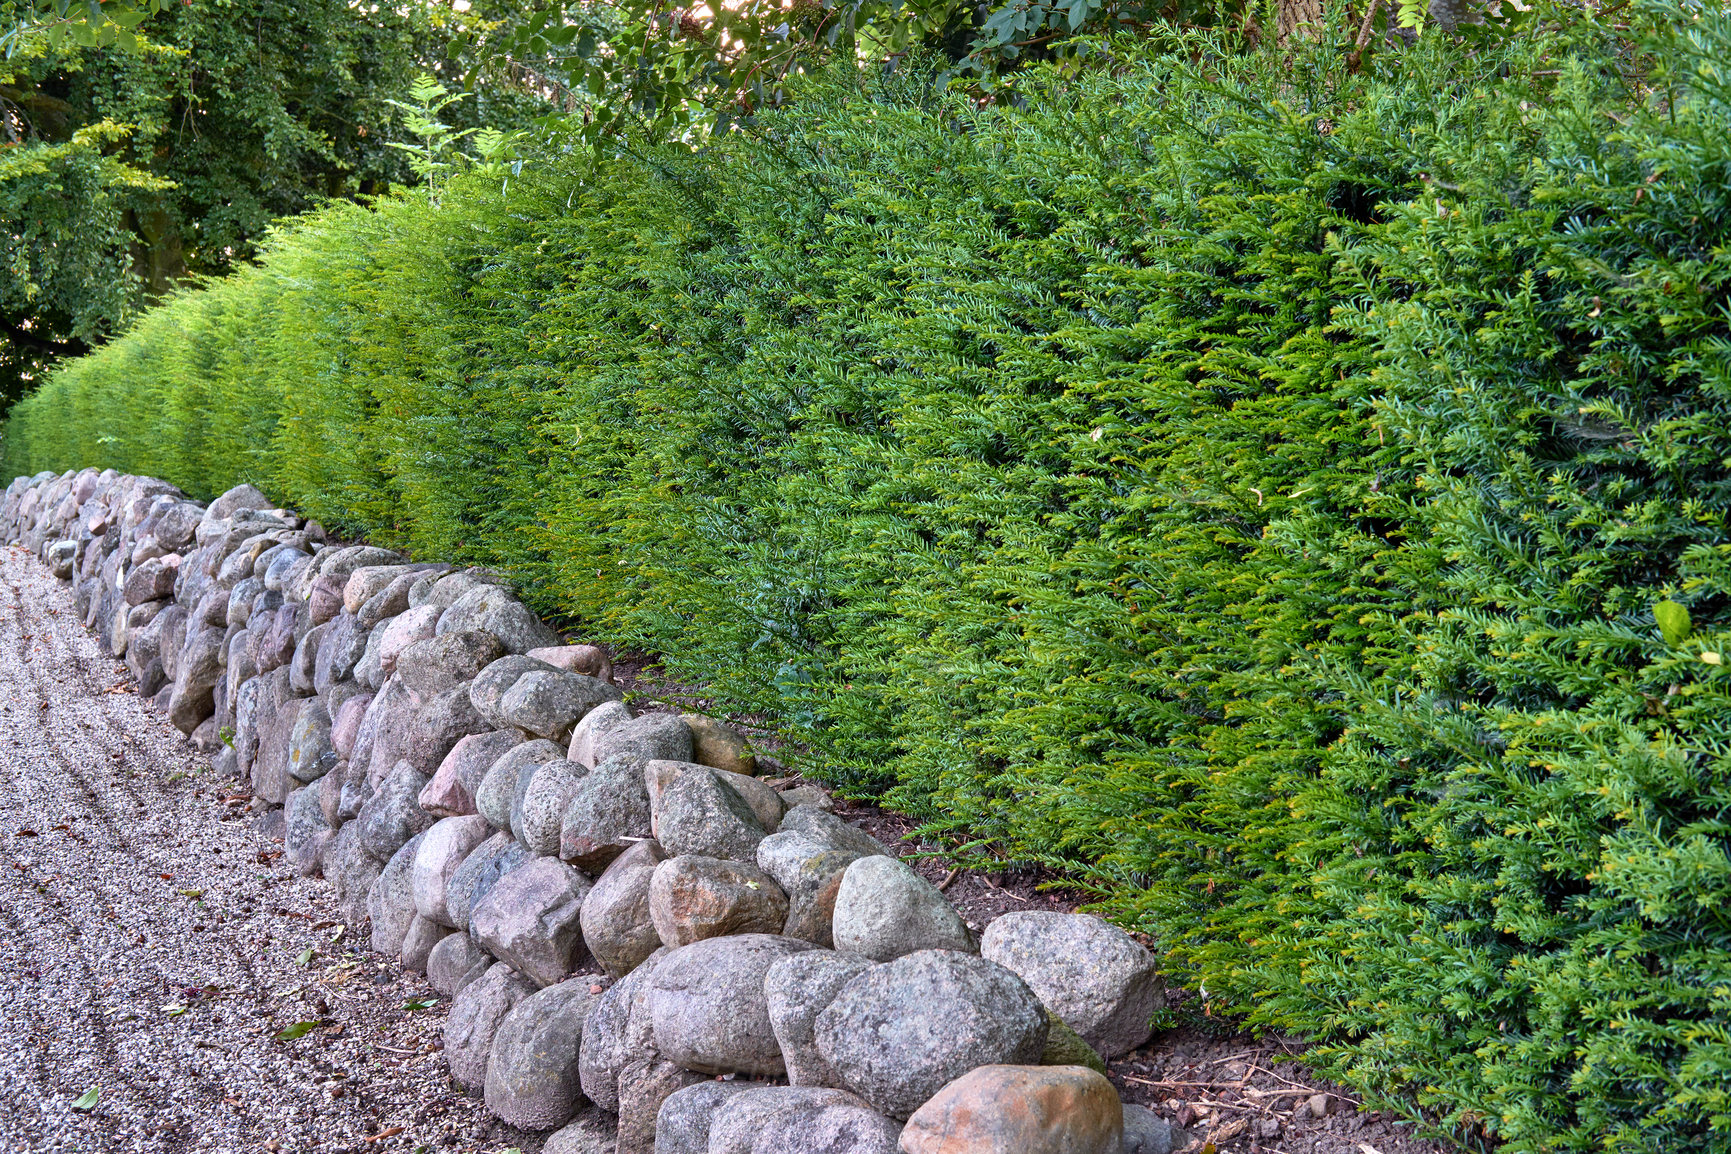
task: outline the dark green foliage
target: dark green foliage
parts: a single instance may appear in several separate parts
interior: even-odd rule
[[[162,475],[204,495],[246,478],[328,522],[427,553],[508,565],[540,607],[609,640],[653,649],[733,707],[761,712],[813,744],[815,767],[854,790],[878,793],[992,856],[1052,863],[1098,893],[1104,909],[1157,935],[1215,1009],[1328,1039],[1330,1069],[1368,1091],[1424,1104],[1447,1133],[1491,1132],[1514,1150],[1731,1150],[1731,967],[1726,500],[1731,107],[1698,65],[1731,51],[1723,17],[1655,49],[1662,81],[1649,99],[1545,42],[1467,58],[1422,45],[1384,75],[1348,76],[1327,52],[1278,70],[1104,46],[1111,68],[1030,70],[1014,109],[934,96],[923,75],[827,78],[790,107],[706,151],[549,163],[510,185],[459,179],[435,213],[418,197],[321,211],[274,237],[262,263],[148,314],[127,337],[62,370],[12,415],[4,446],[13,473],[97,463]]]

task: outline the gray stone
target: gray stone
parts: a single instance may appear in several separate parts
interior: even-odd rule
[[[368,912],[371,919],[371,943],[373,951],[387,955],[400,955],[405,937],[416,916],[412,882],[413,862],[421,840],[419,835],[406,841],[388,861],[368,895]]]
[[[481,586],[496,585],[497,581],[483,569],[471,568],[458,572],[448,574],[437,579],[421,593],[421,598],[417,603],[413,590],[411,594],[411,603],[434,604],[448,608],[464,595]]]
[[[499,715],[505,723],[535,735],[562,742],[567,742],[575,723],[596,706],[610,700],[621,700],[622,692],[612,685],[584,675],[549,669],[529,671],[517,678],[499,700]]]
[[[518,777],[523,771],[560,758],[563,751],[555,743],[538,739],[517,745],[495,761],[488,769],[474,795],[476,808],[494,827],[503,831],[511,831],[511,811],[517,788]]]
[[[298,783],[310,783],[319,780],[336,765],[338,758],[331,740],[331,725],[323,702],[316,698],[308,698],[301,702],[288,735],[286,766],[288,776]]]
[[[788,1081],[795,1086],[840,1087],[840,1078],[821,1055],[816,1039],[816,1021],[844,986],[875,964],[860,955],[814,950],[780,959],[766,971],[764,985],[769,1017],[786,1066]]]
[[[383,864],[366,852],[360,841],[360,831],[357,823],[349,821],[340,828],[324,856],[324,875],[333,885],[340,918],[352,930],[358,933],[367,921],[369,892],[383,871]]]
[[[846,869],[862,856],[853,850],[831,848],[798,831],[783,830],[765,839],[758,847],[758,865],[782,886],[788,897],[789,912],[782,933],[828,948],[833,946],[833,915],[835,903]]]
[[[736,1096],[761,1088],[744,1081],[706,1081],[675,1092],[662,1103],[657,1118],[654,1148],[657,1154],[708,1154],[712,1123],[726,1102]]]
[[[417,578],[417,572],[412,569],[396,575],[390,582],[366,599],[355,611],[358,623],[366,629],[380,623],[403,615],[408,608],[407,590]],[[441,611],[436,607],[422,606],[422,615],[429,609],[432,615],[426,618],[428,631],[427,636],[431,636],[431,629]],[[345,588],[345,607],[347,607],[347,592]]]
[[[72,577],[78,544],[75,540],[64,539],[55,542],[47,551],[47,561],[54,576],[62,580],[68,580]]]
[[[400,682],[393,678],[386,681],[370,701],[358,727],[349,759],[362,767],[369,787],[374,786],[401,761],[408,760],[410,738],[418,724],[421,711],[420,705]],[[423,771],[430,773],[433,766]]]
[[[685,764],[661,790],[658,798],[651,792],[654,835],[670,855],[692,854],[741,861],[754,861],[757,844],[767,835],[753,810],[735,791],[722,783],[718,771],[705,767]],[[649,762],[645,774],[653,773],[661,762]]]
[[[580,644],[576,645],[548,647],[528,651],[525,655],[569,672],[580,673],[609,683],[612,679],[612,662],[604,650],[594,645]]]
[[[660,936],[650,916],[649,903],[651,880],[665,856],[657,842],[646,839],[631,846],[607,867],[584,900],[580,920],[584,942],[594,957],[613,978],[620,978],[637,967],[661,946]]]
[[[270,501],[254,486],[243,483],[228,490],[213,500],[203,513],[202,522],[208,524],[231,518],[244,510],[265,510],[272,507]]]
[[[417,914],[412,920],[401,947],[400,960],[406,971],[425,974],[430,955],[440,941],[454,933],[450,928]]]
[[[597,765],[612,757],[623,754],[638,757],[648,761],[663,760],[689,762],[691,758],[690,729],[677,716],[664,713],[652,713],[633,718],[622,703],[604,703],[584,718],[573,732],[570,759],[581,764]]]
[[[1119,1057],[1143,1044],[1152,1034],[1151,1019],[1165,1005],[1164,990],[1153,955],[1124,931],[1094,916],[1044,911],[1006,913],[989,924],[981,941],[981,955],[1017,973],[1047,1006],[1107,1059]]]
[[[558,856],[562,817],[586,770],[561,758],[519,774],[512,812],[512,828],[519,841],[537,855]]]
[[[614,1136],[615,1125],[613,1115],[591,1104],[579,1112],[570,1123],[549,1136],[542,1148],[542,1154],[616,1154]]]
[[[809,806],[827,812],[833,812],[835,805],[834,798],[822,787],[811,783],[780,790],[784,804],[789,810],[801,806]]]
[[[424,773],[431,775],[460,740],[466,736],[490,731],[493,727],[475,711],[464,686],[458,686],[439,694],[417,712],[406,738],[403,756]]]
[[[435,819],[420,809],[415,800],[428,779],[405,761],[399,763],[381,782],[376,793],[363,804],[357,817],[363,845],[374,857],[384,860],[391,858],[403,844],[432,825]]]
[[[899,1142],[902,1125],[861,1103],[857,1105],[835,1105],[792,1111],[777,1115],[766,1127],[753,1149],[755,1154],[902,1154]]]
[[[424,810],[442,816],[462,816],[476,813],[474,795],[491,765],[521,742],[519,736],[509,730],[466,735],[453,746],[421,794],[418,802]]]
[[[769,934],[745,934],[703,940],[667,953],[652,975],[648,1003],[657,1050],[665,1057],[689,1069],[716,1074],[783,1075],[785,1066],[769,1020],[763,980],[768,968],[780,958],[814,948],[809,943]]]
[[[287,669],[280,668],[258,676],[248,683],[260,685],[254,711],[253,729],[256,736],[256,747],[252,759],[250,778],[256,795],[274,804],[283,803],[295,783],[288,773],[288,755],[290,738],[305,702],[292,696]],[[389,857],[389,852],[378,855],[382,861]]]
[[[446,886],[446,906],[449,919],[456,928],[467,930],[470,912],[478,901],[487,894],[502,876],[529,860],[532,856],[507,833],[500,832],[494,835],[464,858]]]
[[[386,563],[359,566],[351,571],[344,587],[344,610],[359,617],[361,609],[379,592],[388,588],[401,575],[408,571],[405,565]],[[370,621],[362,622],[362,628],[370,629],[382,618],[375,614]],[[406,609],[406,588],[402,602]]]
[[[536,858],[505,874],[470,910],[467,929],[476,942],[539,986],[548,987],[563,981],[581,957],[580,908],[592,884],[581,873],[554,858]]]
[[[1010,971],[975,955],[946,950],[923,950],[867,970],[846,984],[817,1018],[815,1034],[821,1055],[843,1084],[885,1114],[904,1120],[953,1079],[981,1065],[1033,1065],[1045,1047],[1048,1025],[1044,1008],[1026,984]]]
[[[863,856],[890,855],[890,851],[868,833],[817,806],[799,805],[787,810],[783,815],[778,826],[778,832],[787,831],[799,832],[815,840],[825,842],[834,848],[851,850]]]
[[[1107,1059],[1128,1053],[1149,1039],[1154,1012],[1165,1007],[1165,986],[1156,970],[1155,957],[1129,934],[1091,915],[1030,910],[995,918],[981,939],[980,953],[1019,975],[1051,1010]]]
[[[413,867],[413,890],[416,909],[421,916],[443,925],[456,927],[448,909],[448,889],[451,879],[469,854],[488,839],[492,831],[485,819],[476,814],[462,817],[448,817],[435,822],[424,834]]]
[[[172,597],[181,559],[173,554],[166,557],[152,558],[133,568],[126,578],[124,586],[123,596],[128,607]],[[70,577],[70,559],[68,559],[66,576]]]
[[[657,1116],[665,1100],[678,1090],[710,1080],[704,1075],[685,1070],[674,1063],[656,1059],[640,1059],[627,1065],[618,1077],[619,1101],[617,1132],[617,1154],[655,1154]]]
[[[278,591],[286,591],[291,581],[313,559],[309,553],[286,543],[263,569],[263,581],[266,588]]]
[[[355,679],[370,690],[378,691],[388,676],[384,668],[381,653],[383,637],[389,626],[388,622],[375,624],[367,634],[366,646],[361,659],[356,663],[353,674]],[[362,625],[356,617],[356,630],[362,629]]]
[[[613,1112],[619,1109],[618,1078],[625,1067],[635,1060],[657,1057],[648,999],[651,989],[650,980],[667,952],[658,951],[630,973],[607,989],[602,995],[586,1026],[579,1053],[579,1076],[584,1093],[599,1106]]]
[[[441,938],[428,955],[426,970],[428,980],[435,990],[448,997],[453,997],[479,977],[494,963],[494,959],[478,947],[466,933],[458,931]]]
[[[215,712],[214,689],[222,675],[222,661],[224,654],[224,630],[213,627],[189,631],[177,657],[172,692],[169,699],[168,718],[175,727],[188,734]]]
[[[1190,1142],[1191,1136],[1187,1131],[1173,1126],[1161,1119],[1150,1109],[1136,1105],[1124,1104],[1123,1109],[1124,1132],[1122,1154],[1171,1154],[1175,1151],[1184,1149]]]
[[[325,848],[335,833],[324,817],[319,804],[317,786],[306,786],[291,793],[285,806],[284,856],[286,861],[300,876],[309,876],[319,869]]]
[[[622,700],[602,703],[586,714],[574,727],[566,758],[576,763],[594,768],[604,759],[596,757],[596,743],[614,730],[632,721],[634,716],[630,708]]]
[[[507,655],[488,664],[468,684],[471,701],[478,712],[496,728],[511,727],[502,712],[502,702],[505,695],[521,677],[531,672],[558,672],[545,664],[520,655]]]
[[[319,576],[342,582],[346,597],[347,581],[357,569],[374,566],[383,566],[403,563],[405,559],[400,555],[381,548],[370,546],[350,546],[329,550],[321,556],[318,566]]]
[[[314,661],[314,683],[317,693],[324,694],[334,685],[351,677],[357,664],[364,655],[369,634],[357,626],[353,615],[343,614],[331,620],[325,633],[321,637]]]
[[[726,1101],[716,1113],[709,1131],[709,1154],[751,1154],[760,1149],[780,1154],[781,1147],[763,1141],[768,1138],[787,1133],[787,1122],[807,1119],[814,1112],[825,1108],[870,1109],[856,1096],[836,1088],[759,1086]]]
[[[614,755],[596,767],[576,784],[561,815],[560,832],[556,853],[579,868],[592,873],[602,870],[628,848],[651,836],[652,825],[649,799],[644,780],[645,761],[630,755]]]
[[[972,933],[941,892],[899,860],[881,856],[860,858],[845,869],[833,906],[833,939],[837,949],[858,953],[878,961],[887,961],[922,950],[953,950],[969,952],[975,949]]]
[[[305,607],[284,604],[271,613],[261,613],[257,604],[250,619],[249,631],[252,636],[250,651],[259,670],[266,671],[288,665],[293,656]],[[279,597],[281,594],[267,593],[260,597]]]
[[[294,653],[289,663],[291,688],[297,695],[310,696],[316,693],[315,679],[317,650],[327,626],[315,623],[296,643]]]
[[[396,674],[418,698],[428,700],[448,690],[471,681],[483,670],[504,655],[502,648],[492,635],[476,631],[458,631],[411,642],[403,647],[395,659]]]
[[[558,636],[506,590],[496,584],[475,587],[455,600],[446,611],[438,626],[440,633],[462,630],[482,630],[497,637],[508,653],[521,654],[535,648],[558,645]]]
[[[645,766],[644,779],[653,812],[659,803],[661,793],[690,769],[706,769],[714,778],[733,792],[748,806],[757,822],[766,833],[776,832],[784,812],[781,796],[766,781],[690,762],[680,762],[662,759],[651,761]]]
[[[443,1049],[450,1074],[471,1096],[484,1093],[490,1054],[498,1027],[513,1008],[536,991],[536,987],[505,965],[493,965],[456,994],[443,1030]]]
[[[649,899],[650,917],[663,944],[675,949],[705,939],[738,934],[779,934],[787,918],[787,898],[775,881],[754,866],[710,857],[683,855],[665,860],[657,867],[651,882]]]
[[[518,1002],[501,1023],[494,1037],[485,1080],[485,1100],[488,1110],[507,1124],[530,1130],[550,1130],[566,1124],[584,1102],[577,1070],[577,1058],[585,1022],[599,997],[589,991],[589,979],[581,978],[548,987]]]

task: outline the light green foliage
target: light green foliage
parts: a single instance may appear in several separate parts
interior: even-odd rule
[[[538,607],[603,639],[652,650],[732,707],[767,715],[813,746],[813,767],[854,792],[881,793],[983,857],[1052,863],[1097,894],[1105,911],[1156,936],[1216,1011],[1327,1039],[1324,1069],[1461,1137],[1491,1135],[1511,1151],[1730,1150],[1731,891],[1727,564],[1731,109],[1712,63],[1731,54],[1727,18],[1654,10],[1677,35],[1653,44],[1652,102],[1634,101],[1593,30],[1457,55],[1432,38],[1355,76],[1334,50],[1293,48],[1290,64],[1097,42],[1092,69],[1030,68],[1015,106],[933,94],[934,61],[808,80],[797,102],[705,147],[571,155],[528,167],[503,192],[495,173],[454,175],[437,210],[419,195],[317,211],[273,236],[260,264],[151,312],[123,339],[63,369],[16,410],[4,433],[11,472],[100,464],[161,475],[205,496],[244,479],[328,522],[430,555],[509,568]]]

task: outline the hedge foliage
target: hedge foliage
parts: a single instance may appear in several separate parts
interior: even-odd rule
[[[1095,48],[1111,67],[1030,70],[1014,106],[936,96],[918,70],[815,81],[791,107],[706,149],[551,162],[509,183],[327,210],[283,227],[260,264],[168,302],[107,348],[60,371],[11,415],[3,448],[13,472],[98,464],[166,477],[202,495],[247,478],[325,521],[424,553],[508,566],[542,608],[606,639],[663,653],[671,667],[812,742],[821,770],[850,789],[887,798],[988,855],[1055,863],[1098,893],[1104,911],[1156,934],[1215,1009],[1327,1039],[1324,1068],[1375,1094],[1414,1094],[1447,1133],[1496,1135],[1510,1151],[1731,1149],[1731,537],[1731,256],[1731,24],[1722,13],[1658,8],[1645,89],[1631,91],[1604,44],[1531,40],[1466,55],[1429,42],[1353,77],[1329,44],[1282,67],[1115,44]]]

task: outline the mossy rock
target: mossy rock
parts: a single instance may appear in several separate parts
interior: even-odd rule
[[[1091,1045],[1053,1013],[1046,1010],[1050,1026],[1047,1042],[1039,1063],[1048,1066],[1065,1065],[1085,1066],[1103,1075],[1107,1072],[1106,1062]]]

